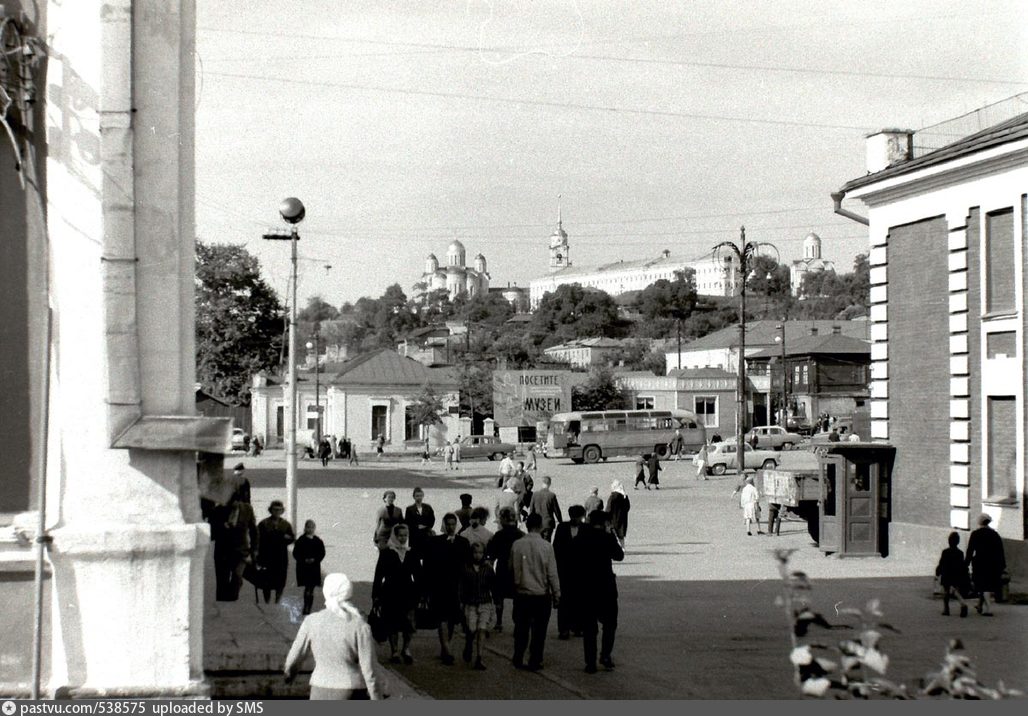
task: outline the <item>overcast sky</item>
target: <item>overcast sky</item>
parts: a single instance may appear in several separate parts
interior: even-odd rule
[[[829,193],[864,172],[864,134],[885,127],[921,128],[1028,90],[1027,3],[946,1],[860,3],[477,0],[461,2],[342,0],[198,0],[196,168],[197,234],[206,241],[243,242],[260,257],[265,274],[284,297],[288,272],[288,243],[260,241],[262,231],[279,225],[276,207],[285,196],[299,196],[308,208],[301,232],[300,305],[314,293],[337,305],[400,283],[409,294],[430,250],[442,259],[453,237],[487,257],[493,285],[521,284],[548,271],[548,237],[554,228],[559,193],[574,265],[656,256],[665,248],[692,259],[746,226],[748,239],[774,242],[785,262],[800,256],[803,237],[812,229],[824,239],[824,254],[845,271],[866,247],[865,228],[833,214]]]

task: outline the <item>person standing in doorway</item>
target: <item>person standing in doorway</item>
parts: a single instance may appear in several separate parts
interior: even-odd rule
[[[526,668],[533,671],[542,669],[546,632],[553,607],[559,606],[560,596],[560,584],[553,549],[541,536],[543,521],[541,515],[534,514],[529,516],[526,522],[528,533],[525,537],[514,542],[511,548],[511,555],[515,592],[513,609],[514,631],[514,652],[512,661],[516,669]],[[528,662],[524,661],[527,648]]]
[[[312,520],[306,520],[304,527],[304,533],[296,541],[293,547],[293,557],[296,563],[296,572],[297,586],[304,588],[303,601],[303,615],[311,615],[314,599],[315,589],[322,585],[321,566],[326,554],[324,543],[316,534],[316,523]]]
[[[276,499],[268,507],[270,515],[258,524],[258,542],[257,565],[264,569],[262,589],[265,603],[269,603],[274,590],[274,602],[279,604],[287,578],[289,559],[287,547],[296,540],[292,525],[282,517],[285,511],[283,503]]]
[[[583,529],[574,541],[575,564],[577,568],[576,580],[587,598],[581,600],[579,611],[582,626],[585,666],[586,673],[595,673],[597,669],[597,634],[602,624],[602,637],[600,648],[599,663],[609,670],[614,668],[612,656],[618,619],[618,594],[616,580],[612,567],[612,561],[622,561],[625,555],[623,549],[611,528],[607,514],[602,511],[595,511],[589,515],[589,527]]]

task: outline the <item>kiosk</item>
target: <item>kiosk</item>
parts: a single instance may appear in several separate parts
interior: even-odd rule
[[[815,451],[819,461],[819,469],[821,496],[819,500],[819,548],[826,553],[836,553],[842,556],[888,556],[888,523],[890,518],[891,478],[896,448],[885,443],[841,442],[818,446]]]

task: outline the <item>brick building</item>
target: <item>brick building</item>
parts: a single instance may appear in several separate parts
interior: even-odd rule
[[[893,540],[937,548],[948,530],[973,528],[980,512],[990,513],[994,526],[1008,542],[1008,560],[1024,554],[1025,516],[1026,431],[1025,394],[1026,358],[1026,196],[1028,192],[1028,114],[1024,114],[918,156],[913,133],[890,130],[868,137],[869,175],[848,182],[835,197],[837,212],[854,217],[840,207],[843,196],[862,200],[867,207],[870,236],[871,364],[872,437],[893,443],[897,448],[893,482]]]

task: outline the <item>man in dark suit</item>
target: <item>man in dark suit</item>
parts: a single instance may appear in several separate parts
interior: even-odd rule
[[[428,504],[423,502],[425,493],[421,487],[415,487],[412,494],[415,502],[405,509],[404,522],[408,525],[410,532],[410,542],[413,549],[420,551],[424,549],[427,538],[431,536],[435,521],[434,509]]]
[[[557,524],[563,521],[561,510],[556,496],[550,489],[552,479],[548,476],[541,477],[542,487],[533,493],[529,510],[529,514],[538,514],[542,517],[544,534],[547,530],[552,531]]]
[[[599,663],[609,670],[615,667],[611,656],[617,627],[618,607],[618,596],[616,580],[612,567],[612,561],[623,561],[624,552],[612,530],[607,513],[597,510],[589,514],[589,527],[582,529],[573,541],[573,554],[577,571],[577,584],[581,594],[588,594],[589,598],[580,600],[577,612],[581,620],[586,673],[597,672],[597,642],[598,624],[603,626]]]
[[[555,530],[552,543],[557,564],[558,577],[562,586],[562,598],[557,610],[558,638],[562,640],[569,639],[572,631],[581,636],[581,630],[577,619],[578,601],[582,596],[577,588],[575,574],[574,540],[582,530],[589,529],[583,525],[586,509],[580,505],[572,505],[568,510],[568,521],[560,523]]]

